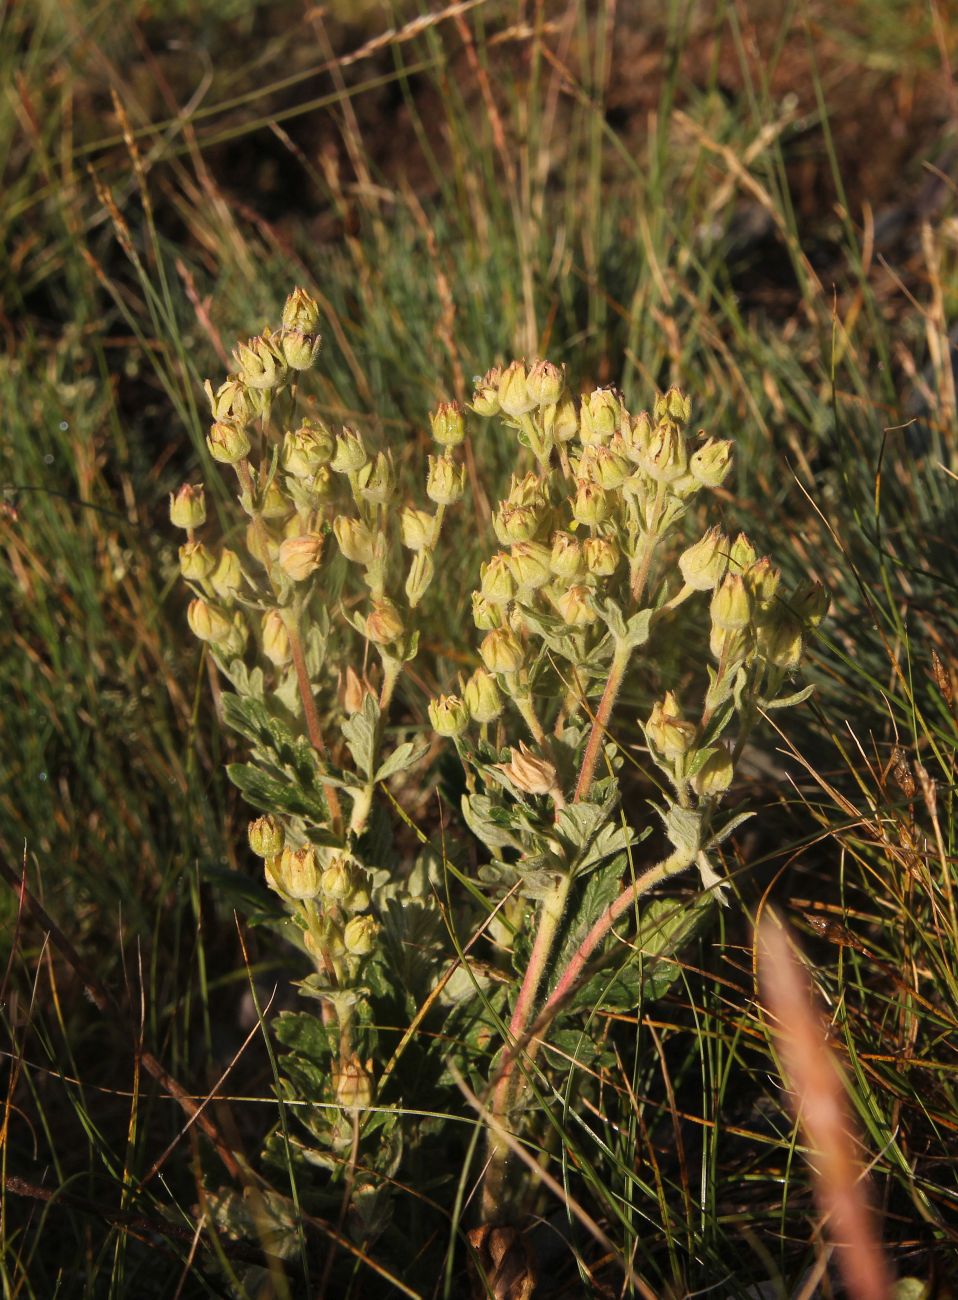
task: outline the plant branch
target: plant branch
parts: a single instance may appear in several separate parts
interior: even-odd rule
[[[323,737],[297,621],[291,616],[287,621],[290,649],[304,711],[308,737],[322,760],[327,760],[327,750]],[[343,821],[341,806],[336,788],[324,783],[324,793],[330,813],[334,833],[341,834]]]
[[[580,802],[587,798],[593,781],[602,744],[608,725],[628,664],[630,649],[626,643],[619,643],[613,656],[606,685],[594,717],[591,731],[584,755],[572,802]]]

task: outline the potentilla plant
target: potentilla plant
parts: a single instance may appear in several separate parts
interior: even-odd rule
[[[397,856],[384,829],[402,810],[386,783],[427,762],[433,746],[401,717],[384,726],[400,676],[417,654],[421,604],[438,568],[455,563],[453,548],[442,553],[444,516],[463,496],[464,411],[451,402],[435,411],[423,498],[398,509],[390,448],[370,452],[360,434],[298,413],[300,375],[314,364],[319,345],[317,305],[298,289],[287,300],[280,327],[236,348],[236,373],[209,394],[213,418],[208,449],[235,472],[243,525],[230,547],[206,539],[203,488],[187,485],[171,498],[171,519],[187,531],[180,567],[194,593],[188,621],[234,689],[224,697],[224,715],[252,744],[251,762],[232,766],[230,776],[262,815],[250,823],[249,842],[314,967],[300,987],[319,1002],[318,1016],[283,1017],[277,1031],[290,1050],[286,1095],[306,1102],[304,1154],[338,1178],[360,1158],[365,1174],[353,1187],[353,1230],[367,1241],[387,1224],[384,1188],[401,1163],[403,1138],[388,1096],[408,1034],[385,1060],[372,1004],[411,982],[407,951],[415,943],[422,1002],[460,1016],[463,1073],[485,1082],[489,1142],[480,1213],[488,1226],[516,1216],[522,1206],[509,1136],[533,1122],[537,1073],[569,1069],[547,1046],[559,1020],[643,991],[642,958],[672,952],[686,930],[643,898],[658,884],[696,866],[708,897],[723,894],[717,849],[747,814],[721,811],[746,741],[764,712],[805,699],[789,685],[809,634],[826,613],[827,598],[813,583],[785,593],[778,570],[741,534],[730,540],[715,523],[689,545],[686,526],[730,473],[732,444],[689,432],[690,400],[674,387],[635,416],[612,388],[574,398],[561,369],[545,361],[491,369],[479,382],[471,406],[476,418],[503,422],[514,447],[514,475],[492,518],[487,557],[476,574],[456,574],[471,592],[474,627],[429,627],[441,662],[475,665],[450,691],[426,702],[431,729],[457,751],[463,770],[462,819],[486,851],[477,881],[446,871],[440,835],[417,858]],[[637,736],[619,701],[627,677],[649,698],[639,735],[660,795],[652,806],[670,850],[643,870],[637,846],[652,827],[626,812],[621,798],[623,745]],[[481,939],[485,961],[472,966],[456,935],[457,924]],[[661,690],[664,663],[683,690]]]

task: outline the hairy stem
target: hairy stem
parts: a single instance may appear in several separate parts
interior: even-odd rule
[[[304,711],[307,730],[310,741],[322,759],[327,759],[327,751],[322,733],[297,622],[291,618],[287,623],[290,649]],[[324,793],[330,813],[334,833],[341,834],[343,823],[341,806],[336,788],[324,783]]]
[[[602,913],[579,945],[549,996],[542,1013],[544,1018],[563,1001],[578,982],[586,965],[598,946],[602,943],[618,919],[642,896],[663,880],[686,869],[694,860],[688,853],[677,850],[667,858],[645,872],[628,887]]]
[[[591,787],[606,730],[624,677],[630,654],[628,644],[620,643],[616,648],[610,667],[607,682],[594,717],[591,731],[584,755],[572,802],[580,802],[587,798]]]
[[[536,937],[509,1026],[509,1042],[506,1049],[506,1058],[493,1093],[492,1112],[495,1119],[503,1123],[515,1105],[521,1080],[516,1069],[519,1054],[522,1050],[537,995],[543,979],[565,909],[572,882],[572,875],[563,875],[550,893],[542,901]],[[494,1220],[500,1212],[507,1169],[508,1147],[492,1131],[489,1159],[483,1185],[482,1211],[485,1222]],[[529,1052],[530,1062],[535,1053],[534,1049]]]

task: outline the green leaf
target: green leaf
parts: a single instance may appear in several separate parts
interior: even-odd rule
[[[415,765],[426,753],[430,746],[427,740],[421,738],[416,740],[403,742],[388,756],[375,773],[375,782],[381,782],[400,772],[404,771]]]
[[[646,644],[649,639],[651,628],[651,621],[654,613],[653,609],[644,609],[631,616],[626,625],[626,642],[630,649],[636,648]]]
[[[507,847],[521,851],[522,845],[520,840],[514,832],[516,828],[516,819],[512,811],[494,803],[487,795],[463,795],[461,804],[464,817],[469,828],[485,846],[494,852]]]
[[[306,792],[287,779],[280,779],[251,764],[229,764],[227,768],[227,775],[252,806],[263,811],[304,817],[313,824],[323,824],[329,820],[328,809],[320,791]],[[333,836],[320,837],[318,841],[332,845],[338,842]],[[317,839],[317,833],[311,829],[310,838]]]
[[[720,845],[741,825],[755,815],[754,811],[746,811],[733,816],[721,829],[713,833],[705,847],[707,851],[713,849]]]
[[[666,832],[674,848],[687,856],[690,862],[695,858],[701,847],[702,814],[695,810],[683,808],[676,804],[670,806],[663,815]]]
[[[568,632],[567,625],[562,619],[539,610],[533,610],[521,604],[521,613],[525,624],[543,640],[548,647],[565,658],[574,662],[578,661],[579,655],[574,639]]]
[[[623,889],[623,877],[627,867],[627,858],[623,855],[590,875],[581,894],[574,915],[568,925],[555,968],[556,972],[564,970],[575,950],[601,915],[620,894]]]
[[[812,695],[815,689],[814,684],[810,684],[804,688],[790,695],[763,702],[762,707],[767,711],[792,707],[805,701]]]
[[[378,726],[380,714],[378,702],[370,692],[364,695],[362,707],[342,724],[341,729],[358,771],[369,779],[373,777]]]

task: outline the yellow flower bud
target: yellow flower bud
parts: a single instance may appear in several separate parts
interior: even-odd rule
[[[688,466],[687,450],[684,436],[674,424],[668,421],[658,425],[653,429],[648,445],[639,462],[641,469],[656,482],[671,483],[682,477],[686,473]]]
[[[362,439],[359,433],[344,427],[341,434],[335,439],[335,450],[331,465],[333,471],[344,474],[356,473],[363,468],[369,458]]]
[[[241,588],[243,577],[242,570],[239,559],[236,553],[228,548],[224,548],[217,564],[211,576],[211,584],[217,596],[226,601],[231,601]]]
[[[553,574],[568,583],[584,575],[585,565],[582,543],[570,533],[558,530],[553,537],[550,559],[550,567]]]
[[[321,468],[329,464],[335,451],[335,438],[326,425],[320,421],[306,418],[296,431],[287,431],[283,439],[281,461],[286,472],[299,479],[312,479]]]
[[[654,408],[654,418],[658,421],[669,419],[683,424],[689,421],[691,413],[691,400],[673,385],[668,391],[657,399]]]
[[[498,399],[500,407],[507,415],[518,418],[534,409],[537,403],[528,391],[526,369],[522,361],[513,361],[501,374],[498,387]]]
[[[647,737],[651,746],[666,758],[674,759],[687,753],[694,743],[697,729],[693,723],[684,721],[681,717],[676,698],[672,692],[667,692],[664,700],[655,704],[646,726]]]
[[[221,611],[201,598],[196,598],[190,602],[187,613],[189,625],[194,635],[201,641],[216,643],[222,642],[228,638],[232,627],[230,619]]]
[[[621,553],[617,544],[612,538],[604,537],[591,537],[584,542],[583,549],[587,567],[589,572],[598,577],[608,577],[614,573],[621,557]]]
[[[507,501],[501,504],[493,519],[493,526],[497,538],[502,545],[510,545],[514,543],[534,539],[542,521],[542,513],[540,508],[534,505],[513,505]]]
[[[751,619],[751,601],[743,578],[738,574],[728,573],[721,584],[716,589],[712,598],[710,609],[712,623],[714,627],[729,631],[743,630],[749,626]]]
[[[456,503],[463,495],[465,483],[465,467],[458,464],[448,455],[437,458],[429,457],[429,468],[426,489],[427,496],[437,504],[448,506]]]
[[[384,505],[389,503],[395,491],[395,479],[391,455],[385,452],[380,452],[357,473],[356,479],[359,492],[363,499],[374,504]]]
[[[385,598],[374,603],[372,611],[366,618],[365,631],[367,638],[377,645],[386,646],[396,641],[403,635],[404,627],[400,613],[392,601]]]
[[[211,413],[215,421],[233,420],[241,424],[247,423],[256,413],[248,397],[246,388],[238,379],[230,377],[214,392],[209,380],[204,381],[204,388],[210,403]]]
[[[470,719],[469,710],[463,701],[455,695],[440,695],[437,699],[429,701],[427,710],[431,725],[438,735],[445,737],[455,737],[462,734],[467,729]]]
[[[497,607],[479,592],[473,592],[471,598],[474,624],[478,630],[488,630],[498,628],[501,621],[500,613]]]
[[[410,550],[417,552],[434,547],[436,543],[436,517],[427,511],[408,506],[401,511],[400,521],[402,544]]]
[[[286,368],[285,363],[275,350],[269,332],[265,331],[263,335],[249,340],[247,344],[239,343],[233,353],[239,380],[251,389],[266,391],[279,386],[285,378]]]
[[[546,360],[537,360],[530,369],[526,381],[528,395],[540,407],[557,404],[562,395],[564,387],[564,375],[561,368]]]
[[[752,543],[744,533],[740,531],[732,544],[729,555],[729,568],[732,573],[742,574],[757,562],[757,553]]]
[[[554,603],[559,614],[568,625],[574,627],[586,626],[597,620],[598,616],[591,599],[592,594],[589,588],[583,585],[573,585],[556,597]]]
[[[376,921],[369,915],[354,916],[346,925],[343,932],[343,942],[347,953],[353,956],[367,956],[373,951],[380,928]]]
[[[712,590],[722,579],[727,569],[729,545],[728,538],[716,527],[712,527],[699,541],[688,548],[680,555],[678,562],[684,583],[698,591]]]
[[[734,769],[731,757],[727,749],[722,745],[706,761],[691,780],[692,787],[700,797],[713,797],[720,796],[726,792],[731,784],[734,774]]]
[[[262,617],[261,630],[263,652],[270,661],[279,668],[292,660],[288,628],[279,610],[270,610]]]
[[[818,628],[828,612],[830,601],[828,593],[820,583],[807,580],[798,585],[786,601],[787,606],[806,627],[812,629]]]
[[[580,412],[580,438],[583,445],[597,445],[608,441],[619,428],[625,411],[615,390],[608,388],[595,390],[583,399]]]
[[[514,598],[516,591],[516,584],[508,554],[504,552],[498,552],[480,567],[481,595],[493,605],[504,605]]]
[[[283,848],[278,860],[274,859],[271,863],[271,870],[281,890],[292,899],[299,901],[315,899],[321,891],[321,873],[315,848],[310,844],[296,849],[287,846]]]
[[[281,823],[271,815],[265,815],[249,822],[248,837],[250,847],[254,854],[264,859],[270,859],[281,853],[285,842],[285,834]]]
[[[216,563],[215,558],[201,542],[195,541],[186,543],[179,548],[179,560],[181,576],[188,581],[203,582],[212,572]]]
[[[583,524],[591,525],[603,522],[611,512],[611,502],[607,492],[598,484],[582,480],[578,480],[577,491],[573,507],[573,516],[576,521]]]
[[[298,287],[287,297],[282,314],[282,326],[286,329],[297,330],[307,334],[315,333],[319,322],[319,307],[315,299],[302,288]]]
[[[297,329],[284,329],[279,337],[279,347],[284,363],[293,371],[304,371],[310,369],[314,364],[320,347],[321,339],[319,335],[305,332]]]
[[[457,401],[440,403],[435,412],[430,415],[430,419],[433,438],[442,448],[452,448],[461,444],[465,436],[464,418],[462,408]]]
[[[625,457],[617,453],[610,446],[601,446],[595,449],[593,478],[599,485],[607,490],[613,490],[621,486],[630,475],[632,471],[631,467]]]
[[[712,488],[720,486],[727,476],[731,466],[732,442],[727,440],[720,441],[710,438],[693,453],[689,462],[689,470],[694,479],[704,486]]]
[[[500,411],[499,395],[499,386],[502,375],[502,368],[497,366],[491,368],[478,381],[473,395],[472,408],[477,414],[485,418],[493,417]]]
[[[526,541],[513,545],[509,562],[511,571],[520,592],[531,592],[545,585],[551,578],[549,549],[539,543]]]
[[[283,572],[294,581],[303,581],[320,567],[323,543],[323,537],[318,534],[308,533],[301,536],[288,538],[282,542],[279,548],[279,565]]]
[[[554,439],[560,443],[567,443],[574,439],[579,431],[579,416],[576,404],[571,394],[566,393],[559,401],[555,409],[555,414],[550,425],[550,431]]]
[[[360,520],[349,516],[340,515],[333,521],[333,530],[340,548],[346,559],[368,567],[376,557],[376,538],[369,528]]]
[[[344,683],[342,689],[342,703],[345,711],[350,717],[361,709],[366,695],[371,693],[367,684],[362,680],[351,666],[347,666]]]
[[[477,668],[467,683],[464,690],[464,702],[472,718],[479,723],[490,723],[501,715],[503,707],[503,698],[495,679],[489,672],[482,668]]]
[[[802,657],[804,646],[803,637],[804,629],[802,624],[791,612],[779,606],[766,626],[761,629],[759,640],[759,651],[773,666],[785,670],[792,670],[798,666]]]
[[[203,485],[193,485],[185,484],[174,494],[170,494],[170,519],[174,526],[187,530],[201,527],[206,519],[205,496]]]
[[[525,661],[525,653],[521,644],[510,630],[497,627],[487,633],[480,646],[480,654],[487,669],[492,673],[512,674],[519,671]]]

